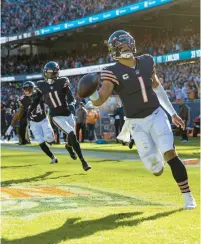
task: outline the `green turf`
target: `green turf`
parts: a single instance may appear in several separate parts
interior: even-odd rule
[[[180,141],[180,137],[178,137],[175,139],[176,149],[181,157],[184,158],[192,158],[192,157],[196,158],[200,157],[200,139],[199,137],[195,138],[191,137],[188,139],[190,139],[189,143],[181,143]],[[137,154],[137,151],[135,145],[134,145],[132,150],[129,149],[128,146],[123,146],[114,142],[111,142],[107,144],[102,145],[102,144],[91,143],[85,142],[86,143],[81,143],[81,147],[85,150],[96,151],[112,152],[119,153],[125,152],[131,154],[133,154],[131,153]],[[63,145],[61,144],[59,145],[53,145],[53,147],[58,148],[63,148]],[[35,142],[34,144],[29,145],[27,145],[31,147],[36,146]]]
[[[51,244],[55,243],[84,244],[94,244],[99,243],[110,244],[142,244],[147,243],[152,244],[181,244],[199,244],[199,232],[200,208],[184,211],[182,197],[172,177],[169,167],[166,165],[164,173],[161,177],[155,177],[148,173],[140,162],[124,161],[106,161],[95,158],[88,158],[93,169],[87,173],[83,171],[78,160],[73,161],[64,155],[58,155],[59,165],[50,165],[47,157],[40,153],[17,151],[2,149],[2,187],[17,188],[32,186],[50,186],[62,189],[67,188],[71,191],[80,194],[80,196],[60,197],[26,198],[2,200],[2,243],[33,244]],[[188,167],[189,180],[192,191],[199,206],[200,180],[199,167]],[[183,145],[177,144],[178,152],[188,158],[198,157],[199,141],[195,139],[191,143]],[[127,151],[127,148],[116,144],[100,145],[94,144],[93,150],[105,149],[108,153],[115,150]],[[92,144],[84,143],[81,148],[92,149]]]

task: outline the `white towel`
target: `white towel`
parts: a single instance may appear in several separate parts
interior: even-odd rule
[[[117,138],[117,139],[122,141],[125,142],[130,142],[130,123],[131,121],[127,119],[125,119],[125,122],[120,133]]]

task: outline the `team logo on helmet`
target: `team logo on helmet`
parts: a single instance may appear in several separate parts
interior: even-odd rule
[[[108,44],[108,48],[113,58],[117,60],[121,58],[128,58],[132,57],[136,54],[136,50],[135,41],[133,37],[127,32],[122,30],[120,30],[115,32],[109,37]],[[126,45],[126,49],[124,48],[122,48],[124,44],[125,47]]]

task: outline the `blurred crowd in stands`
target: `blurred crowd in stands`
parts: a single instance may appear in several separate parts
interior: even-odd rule
[[[185,63],[181,62],[177,62],[162,64],[156,66],[156,70],[161,83],[166,91],[169,98],[172,102],[179,102],[182,100],[190,102],[190,101],[194,102],[200,98],[200,63],[199,59],[195,59]],[[23,94],[22,87],[22,83],[6,82],[1,84],[1,115],[2,135],[3,135],[10,124],[13,116],[18,109],[19,105],[18,103],[19,97]],[[75,97],[77,102],[76,107],[76,113],[78,113],[80,108],[86,103],[89,101],[85,99],[81,101],[77,96],[77,87],[79,80],[82,76],[70,76],[71,89]],[[79,128],[83,131],[88,131],[87,138],[92,141],[94,140],[94,136],[90,137],[90,133],[94,134],[94,125],[89,123],[86,116],[86,126],[83,127],[83,125],[78,127]],[[16,127],[16,128],[20,127],[20,122]],[[77,131],[77,137],[79,137],[79,131]],[[81,139],[83,142],[83,134]],[[96,123],[97,118],[95,118]],[[80,107],[80,103],[82,106]]]
[[[133,3],[143,1],[141,0],[69,0],[54,0],[56,1],[48,0],[9,0],[2,0],[1,17],[1,35],[12,35],[23,32],[27,32],[36,30],[45,26],[49,26],[61,23],[67,21],[69,21],[98,13]]]
[[[200,98],[200,63],[199,58],[185,63],[181,62],[166,63],[164,64],[156,65],[156,70],[159,78],[160,78],[161,82],[169,97],[172,102],[176,102],[183,98],[186,101],[190,100],[191,101],[195,100]],[[10,107],[10,104],[17,101],[22,93],[22,83],[6,83],[1,83],[1,99],[7,106],[5,107]],[[77,87],[79,80],[82,76],[71,76],[69,77],[71,84],[71,88],[77,100],[79,100],[77,96]]]
[[[90,54],[86,53],[82,55],[76,53],[75,51],[71,53],[59,52],[56,53],[52,52],[49,54],[43,53],[36,55],[22,55],[6,57],[2,57],[1,75],[12,75],[32,73],[40,73],[43,67],[48,61],[53,60],[60,64],[60,69],[78,68],[85,66],[100,64],[115,62],[114,61],[111,56],[105,51],[99,52],[95,49],[90,49]],[[137,47],[138,54],[148,53],[154,56],[183,51],[188,50],[198,49],[200,45],[199,33],[188,36],[186,36],[167,38],[153,38],[149,35],[146,36],[142,42],[136,43]],[[107,50],[103,45],[102,50]]]

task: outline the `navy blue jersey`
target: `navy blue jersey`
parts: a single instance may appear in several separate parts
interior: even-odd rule
[[[71,91],[69,87],[69,81],[68,79],[64,77],[65,78],[58,78],[54,83],[50,85],[45,81],[41,81],[37,82],[37,87],[39,94],[37,94],[43,96],[45,102],[48,106],[50,110],[50,116],[54,117],[57,116],[69,116],[71,113],[68,104],[74,101],[74,98]]]
[[[148,55],[143,55],[136,58],[136,65],[134,68],[126,66],[118,62],[111,66],[104,68],[101,73],[101,80],[108,80],[114,84],[114,90],[119,96],[122,102],[124,110],[125,116],[128,118],[143,118],[148,116],[155,110],[160,106],[159,101],[155,93],[152,88],[152,76],[154,68],[154,62],[152,56]]]
[[[28,117],[28,121],[29,120],[36,122],[39,122],[46,118],[45,108],[44,103],[41,99],[39,103],[37,106]],[[20,97],[19,101],[19,105],[23,107],[24,108],[24,112],[28,113],[27,112],[32,102],[32,100],[34,96],[28,96],[24,95]],[[23,115],[22,117],[24,117]]]

